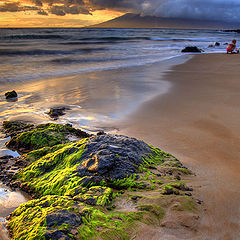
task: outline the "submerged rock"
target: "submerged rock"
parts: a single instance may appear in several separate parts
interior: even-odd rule
[[[59,116],[65,115],[65,111],[68,110],[70,110],[70,108],[66,107],[53,107],[55,108],[50,108],[49,112],[47,114],[52,118],[55,120],[57,120]]]
[[[17,98],[18,96],[15,90],[8,92],[5,93],[6,100],[7,99]]]
[[[202,50],[195,46],[188,46],[184,48],[184,50],[183,48],[181,52],[197,52],[201,53],[202,51]]]

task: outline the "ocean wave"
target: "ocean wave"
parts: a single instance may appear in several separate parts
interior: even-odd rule
[[[80,49],[62,50],[54,50],[36,49],[25,50],[7,49],[0,49],[0,56],[12,56],[25,55],[29,56],[40,55],[67,55],[81,53],[89,53],[95,51],[93,52],[99,51],[103,51],[107,49],[103,48],[82,48]]]
[[[131,40],[129,41],[134,40],[152,40],[148,37],[118,37],[110,36],[112,37],[108,36],[110,37],[100,37],[84,38],[80,38],[77,40],[92,41],[96,41],[100,40],[105,41],[126,41]]]
[[[64,64],[62,65],[69,64],[88,63],[101,62],[106,62],[121,61],[130,60],[139,59],[144,57],[146,56],[129,56],[127,57],[113,57],[95,58],[83,58],[79,59],[69,58],[58,58],[50,60],[48,62],[56,64]]]
[[[15,35],[1,36],[0,39],[7,40],[29,40],[36,39],[34,40],[41,39],[65,39],[65,36],[59,35],[49,35],[51,34],[43,35],[34,35],[36,34],[32,35],[31,34],[23,35],[25,34],[21,34],[19,35]]]

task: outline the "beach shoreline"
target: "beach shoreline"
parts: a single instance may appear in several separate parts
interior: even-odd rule
[[[240,115],[237,102],[240,85],[238,81],[238,71],[237,55],[215,54],[201,54],[193,57],[181,64],[176,64],[159,78],[160,81],[168,82],[171,86],[170,90],[141,104],[137,110],[123,120],[104,124],[101,128],[118,129],[117,133],[141,139],[172,154],[178,158],[197,175],[187,181],[194,188],[193,197],[199,201],[202,211],[197,233],[183,228],[167,231],[161,231],[161,236],[167,239],[177,239],[177,235],[181,234],[182,239],[206,240],[211,239],[221,240],[238,239],[239,222],[238,218],[239,182],[238,144],[240,141],[238,137],[239,133],[237,120]],[[151,229],[151,236],[156,240],[160,232]],[[153,68],[144,67],[143,71],[157,69],[155,63]],[[224,69],[229,69],[226,73]],[[70,116],[66,115],[66,120]]]
[[[238,60],[239,55],[213,54],[203,54],[195,56],[185,63],[173,67],[172,71],[167,74],[165,80],[169,81],[173,86],[169,92],[143,104],[130,118],[120,124],[120,133],[139,138],[161,148],[165,151],[170,152],[181,160],[197,174],[195,183],[198,187],[197,194],[204,203],[206,210],[203,214],[199,228],[201,239],[219,239],[224,240],[233,239],[239,239],[239,206],[238,201],[240,196],[239,187],[240,178],[239,173],[240,168],[239,159],[239,145],[240,141],[239,136],[240,131],[238,121],[240,114],[238,107],[239,93],[240,88],[239,77],[240,71]]]

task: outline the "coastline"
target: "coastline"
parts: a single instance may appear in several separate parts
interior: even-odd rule
[[[238,121],[240,114],[238,107],[238,95],[240,86],[239,79],[240,68],[238,62],[238,55],[215,54],[202,54],[196,56],[185,63],[173,67],[172,71],[165,76],[165,80],[169,81],[173,86],[169,92],[143,104],[141,108],[134,113],[130,118],[120,124],[120,133],[139,138],[175,155],[197,174],[196,182],[195,183],[198,187],[197,194],[204,203],[206,210],[203,214],[199,230],[203,239],[239,239],[239,206],[238,202],[240,197],[239,186],[240,179],[239,172],[240,168],[239,159],[239,145],[240,141],[239,136],[240,131]]]
[[[239,143],[238,134],[239,131],[237,121],[239,115],[237,100],[239,85],[238,80],[237,55],[213,54],[204,54],[195,56],[185,63],[175,66],[162,75],[161,80],[171,83],[171,89],[163,94],[152,99],[145,103],[133,114],[120,124],[113,123],[121,129],[118,133],[127,135],[131,137],[136,137],[164,150],[171,153],[181,160],[185,165],[197,173],[197,177],[191,178],[188,182],[194,186],[194,197],[203,200],[202,207],[206,210],[201,217],[201,223],[196,237],[184,235],[186,233],[182,232],[181,239],[218,239],[224,240],[233,239],[238,239],[238,203],[239,195],[238,188],[239,176],[237,176],[239,165],[237,162],[237,152]],[[164,236],[165,232],[160,232],[166,239],[176,239],[176,232],[173,231]],[[225,73],[225,69],[233,70],[229,81],[229,72]],[[150,236],[157,237],[153,229]],[[157,69],[157,65],[153,66]],[[229,116],[233,116],[230,120]],[[159,230],[156,234],[160,234]]]

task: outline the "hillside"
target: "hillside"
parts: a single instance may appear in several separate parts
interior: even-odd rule
[[[226,29],[239,28],[240,23],[233,23],[217,21],[201,20],[190,19],[168,18],[157,17],[149,16],[142,16],[135,14],[129,13],[114,19],[98,24],[87,27],[94,28],[163,28],[196,29]]]

